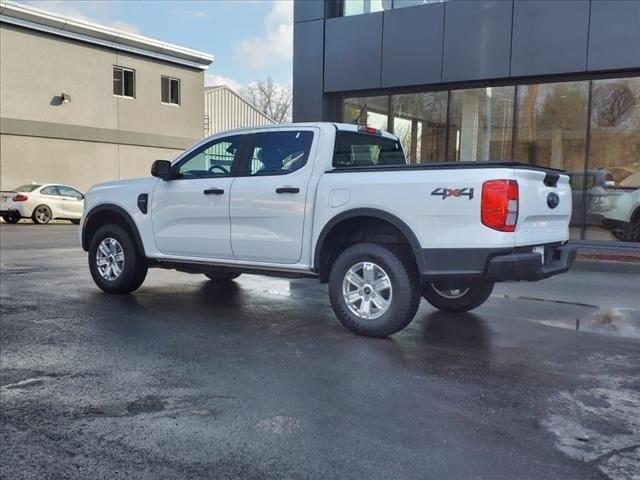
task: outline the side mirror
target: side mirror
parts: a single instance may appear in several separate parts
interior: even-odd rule
[[[153,162],[151,170],[151,175],[155,177],[160,178],[166,181],[171,179],[171,162],[166,160],[157,160]]]

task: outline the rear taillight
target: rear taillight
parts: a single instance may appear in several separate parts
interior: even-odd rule
[[[15,194],[17,195],[13,196],[12,200],[16,202],[21,202],[26,201],[28,200],[28,196],[21,194]]]
[[[506,232],[514,232],[516,226],[518,215],[518,203],[519,195],[517,182],[513,180],[491,180],[483,183],[481,205],[481,220],[484,225],[495,230]]]

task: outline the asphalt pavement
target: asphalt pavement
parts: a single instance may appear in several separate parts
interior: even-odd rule
[[[105,295],[93,285],[74,225],[34,225],[0,225],[0,477],[10,479],[417,479],[640,479],[640,273],[637,266],[583,262],[570,273],[541,282],[500,285],[486,304],[470,314],[442,314],[423,302],[413,324],[388,340],[357,337],[340,326],[329,305],[326,286],[311,279],[289,281],[245,274],[227,287],[216,286],[203,276],[153,269],[138,292],[123,296]]]

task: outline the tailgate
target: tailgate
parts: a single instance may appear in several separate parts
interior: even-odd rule
[[[517,168],[513,170],[519,187],[519,212],[515,236],[515,246],[534,245],[565,241],[569,239],[569,224],[572,211],[572,198],[568,175],[553,170]]]

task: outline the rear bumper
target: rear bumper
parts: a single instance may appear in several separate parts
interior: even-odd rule
[[[542,279],[568,271],[575,259],[576,253],[576,247],[568,245],[554,244],[549,244],[545,246],[544,264],[539,253],[534,253],[531,246],[512,249],[422,249],[414,252],[418,262],[419,271],[423,281],[446,280],[481,280],[494,282],[507,281],[534,281]]]
[[[515,253],[493,257],[489,260],[486,275],[487,280],[494,281],[526,280],[531,281],[543,279],[558,274],[567,272],[575,259],[576,253],[576,247],[566,245],[555,247],[545,247],[545,260],[543,264],[540,254],[531,252]]]
[[[13,214],[20,214],[20,212],[17,208],[7,207],[2,207],[4,208],[0,208],[0,215]]]

